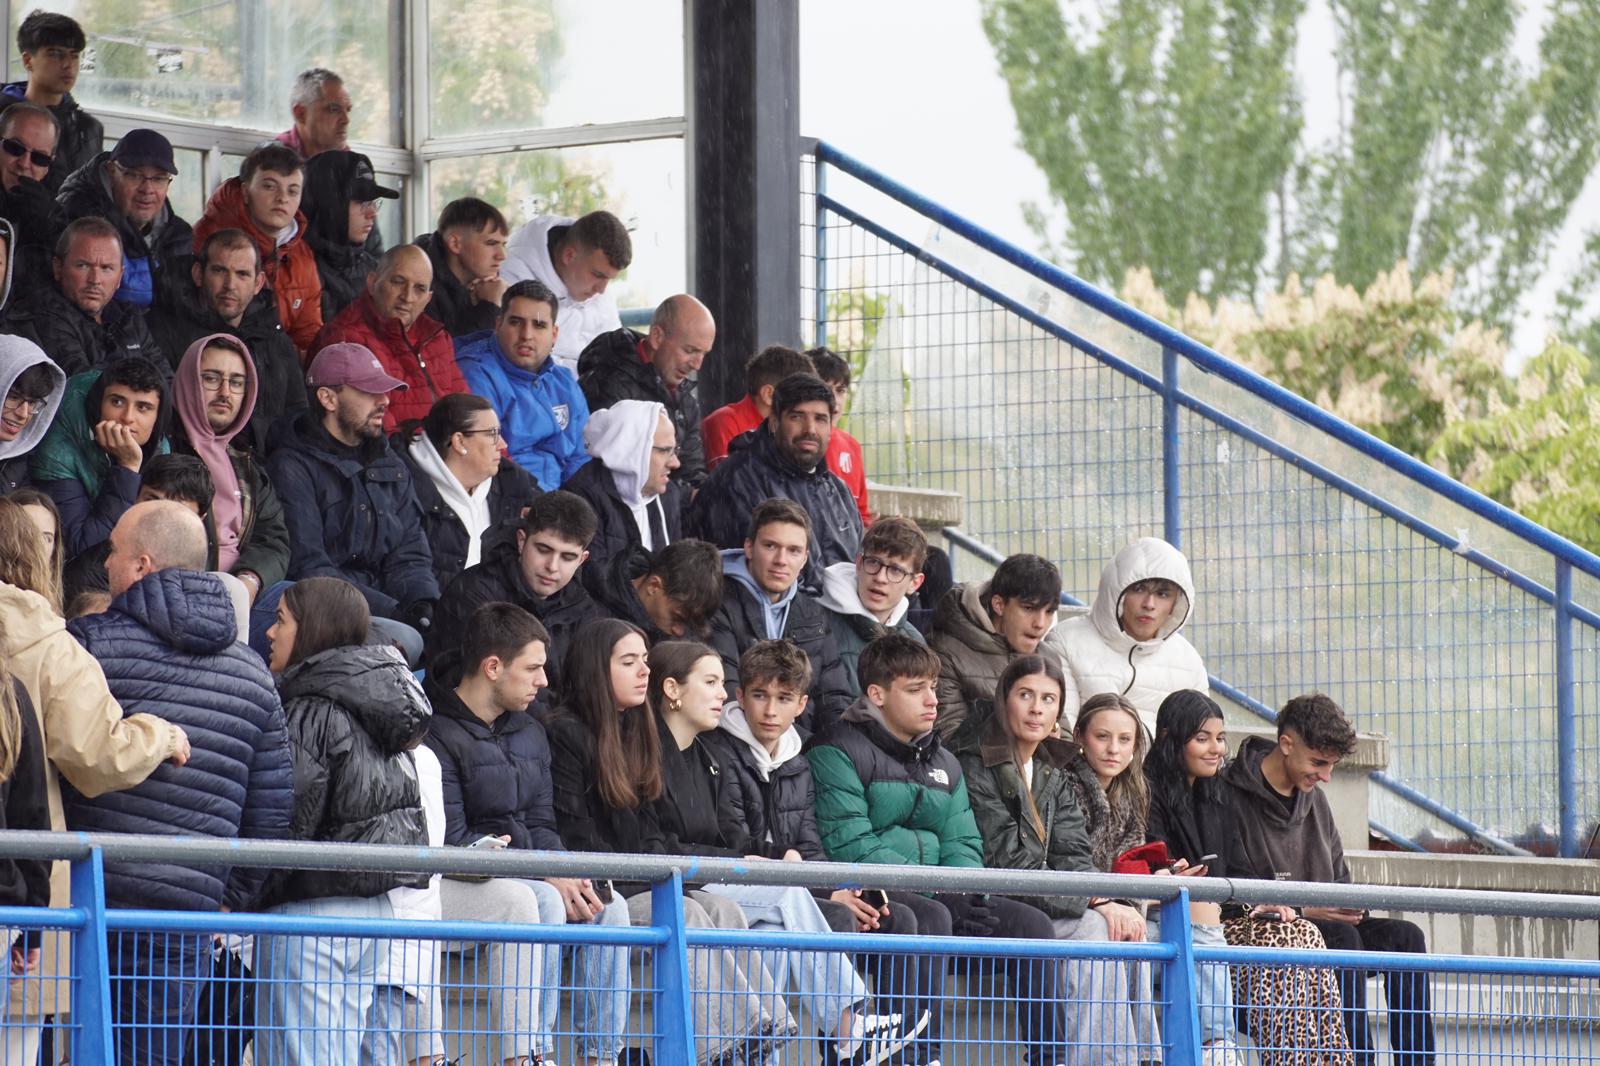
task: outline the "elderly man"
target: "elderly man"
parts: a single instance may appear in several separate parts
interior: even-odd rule
[[[404,393],[394,397],[386,409],[385,430],[394,433],[403,422],[424,419],[435,401],[444,395],[469,391],[457,365],[450,336],[439,322],[423,313],[432,293],[433,269],[427,253],[414,245],[400,245],[385,253],[374,272],[368,276],[366,290],[319,333],[311,351],[316,352],[336,343],[358,343],[378,357],[385,371],[408,386]]]
[[[104,219],[90,216],[71,223],[58,238],[52,264],[53,286],[36,289],[31,302],[32,327],[43,350],[70,376],[132,356],[142,357],[167,373],[171,368],[149,330],[142,309],[115,298],[123,273],[123,249],[116,228]]]
[[[692,489],[701,485],[707,474],[701,432],[701,411],[693,375],[697,373],[715,341],[716,323],[709,310],[692,295],[682,294],[667,298],[656,309],[646,335],[624,328],[601,334],[585,348],[578,362],[579,381],[591,412],[607,408],[625,398],[663,404],[675,427],[679,465],[672,477]]]
[[[143,309],[151,306],[159,289],[173,281],[168,274],[169,265],[191,254],[194,236],[190,224],[174,213],[168,201],[168,189],[177,172],[172,146],[164,136],[151,129],[136,129],[126,133],[109,153],[102,153],[68,177],[57,200],[68,219],[101,216],[117,228],[123,249],[123,276],[115,297]]]
[[[14,284],[20,288],[49,284],[50,260],[54,243],[66,219],[45,181],[55,157],[58,137],[58,122],[48,109],[26,101],[12,104],[0,117],[0,140],[12,147],[0,152],[0,216],[10,221],[16,232],[16,246],[12,249]]]
[[[323,68],[311,68],[298,75],[290,98],[294,125],[275,138],[307,160],[325,151],[347,149],[352,100],[339,74]]]
[[[532,278],[541,281],[559,300],[557,325],[559,332],[553,354],[560,364],[575,370],[581,352],[599,334],[622,327],[616,300],[606,292],[608,284],[631,263],[632,241],[622,221],[608,211],[595,211],[576,219],[554,216],[539,216],[517,229],[507,241],[505,262],[500,266],[500,277],[508,284]]]
[[[653,552],[682,537],[682,520],[686,490],[671,477],[677,465],[673,424],[661,404],[630,398],[591,416],[583,434],[591,459],[561,486],[588,502],[597,515],[598,530],[589,547],[591,564],[587,572],[599,576],[615,557],[641,547]]]

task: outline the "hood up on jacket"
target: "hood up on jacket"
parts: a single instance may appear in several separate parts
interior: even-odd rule
[[[40,443],[49,429],[57,412],[61,410],[66,383],[65,373],[32,341],[14,335],[0,335],[0,398],[7,394],[23,372],[36,365],[47,366],[52,382],[46,405],[42,411],[37,410],[13,441],[0,441],[0,460],[28,454]],[[6,269],[6,286],[10,285],[10,261],[8,257]],[[9,233],[9,223],[0,218],[5,232]]]
[[[667,411],[661,403],[629,399],[621,401],[611,407],[592,413],[584,429],[585,446],[592,457],[601,461],[611,473],[619,495],[625,504],[638,516],[652,497],[643,496],[642,489],[648,477],[655,433]]]
[[[769,780],[773,770],[801,754],[803,742],[797,730],[792,724],[779,739],[776,754],[770,753],[764,745],[756,739],[749,725],[741,705],[736,701],[731,701],[724,706],[719,726],[721,730],[742,743],[752,754],[752,761],[758,774],[763,781]]]
[[[248,423],[254,411],[258,388],[256,361],[242,341],[228,334],[216,333],[199,338],[189,346],[179,363],[173,381],[173,405],[188,440],[211,474],[214,490],[211,513],[216,531],[219,567],[230,572],[237,562],[242,546],[244,522],[241,492],[236,469],[228,452],[229,445]],[[201,361],[207,347],[218,341],[245,349],[241,354],[246,383],[242,400],[230,389],[227,396],[238,404],[231,422],[224,431],[214,431],[208,419],[208,402],[201,378]],[[220,394],[212,402],[221,402]]]
[[[543,215],[535,218],[512,232],[506,244],[507,259],[502,268],[501,277],[514,281],[534,277],[544,282],[560,302],[573,302],[565,285],[554,267],[549,250],[550,231],[558,227],[570,226],[576,218],[553,215]]]
[[[782,639],[790,608],[799,591],[798,579],[776,602],[758,585],[748,568],[748,562],[742,549],[725,549],[720,552],[724,576],[737,582],[761,608],[766,629],[766,639]],[[820,669],[820,664],[813,664],[813,669]]]
[[[238,641],[239,629],[231,596],[217,575],[195,570],[165,569],[146,575],[114,600],[110,609],[133,617],[165,644],[180,652],[196,655],[215,655]]]
[[[383,755],[394,756],[408,750],[422,731],[431,710],[420,684],[399,651],[386,643],[330,648],[290,667],[279,679],[280,696],[286,705],[295,698],[325,698],[338,704],[366,732]]]
[[[856,562],[846,561],[832,564],[823,570],[823,587],[819,602],[827,609],[841,615],[863,617],[877,624],[878,619],[862,605],[858,592]],[[907,595],[892,610],[885,626],[890,629],[898,626],[909,610],[911,600]]]
[[[1097,631],[1110,647],[1126,652],[1139,643],[1153,644],[1167,639],[1181,630],[1192,612],[1194,601],[1194,583],[1188,561],[1178,549],[1157,537],[1138,538],[1123,549],[1104,567],[1090,617]],[[1120,622],[1123,597],[1130,586],[1154,578],[1174,583],[1180,590],[1180,598],[1174,604],[1172,613],[1151,642],[1137,642],[1123,631]]]

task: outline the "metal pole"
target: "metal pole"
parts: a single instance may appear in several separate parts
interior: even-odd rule
[[[1572,576],[1570,563],[1558,559],[1556,563],[1555,600],[1559,816],[1561,857],[1575,858],[1578,854],[1575,689],[1571,609],[1572,603]]]
[[[1165,1004],[1161,1026],[1165,1066],[1201,1066],[1202,1056],[1197,1001],[1197,988],[1188,892],[1182,889],[1177,897],[1162,902],[1160,906],[1159,931],[1162,942],[1172,945],[1177,952],[1172,960],[1162,963],[1162,999]]]
[[[84,927],[72,937],[71,954],[73,976],[72,989],[71,1061],[79,1063],[112,1063],[115,1057],[111,1023],[112,1005],[110,990],[103,861],[100,849],[93,849],[86,858],[72,863],[70,870],[70,897],[72,906],[83,910],[86,916]]]
[[[665,944],[654,951],[653,971],[657,988],[654,1010],[656,1052],[653,1061],[661,1063],[691,1063],[696,1061],[694,1028],[690,1003],[690,989],[683,903],[683,886],[681,876],[675,871],[669,878],[652,883],[651,891],[651,924],[665,929],[667,936]]]
[[[1179,403],[1179,365],[1177,352],[1170,347],[1164,347],[1162,355],[1162,396],[1164,508],[1163,538],[1175,547],[1181,548]]]
[[[815,346],[826,346],[827,300],[826,238],[825,221],[826,165],[820,155],[813,156],[814,184],[813,202],[814,206],[814,292]]]

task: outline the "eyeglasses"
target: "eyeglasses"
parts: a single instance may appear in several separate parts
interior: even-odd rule
[[[466,436],[482,435],[489,436],[497,440],[504,440],[500,426],[491,428],[471,430],[462,430],[458,431],[461,435]]]
[[[861,567],[869,576],[877,576],[880,572],[886,573],[890,580],[897,583],[905,580],[912,575],[911,571],[874,556],[864,556],[861,561]]]
[[[133,182],[140,188],[150,188],[156,190],[164,190],[168,188],[173,180],[173,175],[162,173],[152,175],[139,173],[121,165],[113,163],[113,169],[124,178]]]
[[[33,414],[38,414],[47,408],[49,403],[48,398],[34,398],[21,395],[14,391],[10,391],[6,395],[3,402],[4,409],[18,411],[25,406],[29,408]]]
[[[30,162],[37,167],[47,169],[53,165],[54,158],[51,154],[31,149],[20,141],[13,138],[0,138],[0,148],[8,155],[15,157],[28,156]]]
[[[200,374],[202,385],[209,391],[220,391],[225,382],[229,391],[235,394],[243,394],[247,387],[248,381],[247,377],[241,374],[231,375],[224,375],[221,371],[209,370],[203,370]]]

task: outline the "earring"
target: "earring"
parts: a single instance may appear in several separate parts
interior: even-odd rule
[[[668,700],[668,709],[670,713],[680,713],[682,709],[681,699],[675,697]]]

